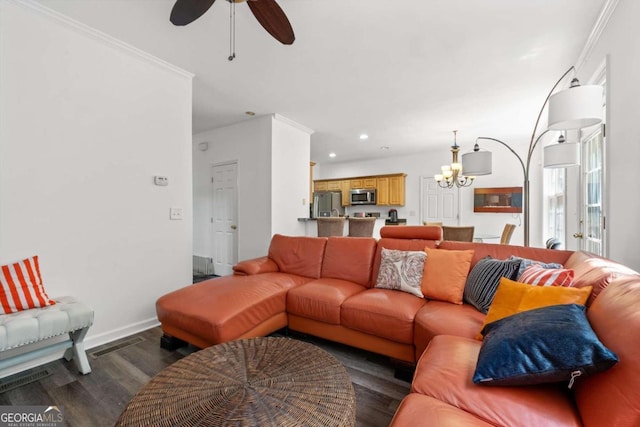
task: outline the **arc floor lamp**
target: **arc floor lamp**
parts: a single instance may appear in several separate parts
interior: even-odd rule
[[[554,93],[557,87],[569,73],[576,72],[572,65],[558,80],[551,89],[539,111],[531,137],[525,160],[506,143],[498,139],[490,137],[478,137],[473,151],[462,155],[461,167],[454,174],[471,178],[492,173],[492,162],[491,151],[481,151],[477,141],[481,140],[494,141],[506,147],[518,160],[522,168],[523,176],[523,181],[524,246],[529,246],[530,240],[530,201],[529,180],[530,166],[532,155],[538,143],[545,134],[552,131],[559,131],[584,128],[602,122],[602,107],[603,87],[598,85],[591,85],[581,86],[577,78],[573,78],[570,88]],[[562,134],[557,143],[547,146],[544,151],[544,167],[564,167],[579,164],[579,143],[566,143]],[[466,186],[462,179],[454,179],[448,176],[437,175],[436,180],[440,186],[448,187],[459,186]],[[548,103],[548,128],[537,136],[537,129],[544,110]],[[454,163],[458,163],[456,150]]]

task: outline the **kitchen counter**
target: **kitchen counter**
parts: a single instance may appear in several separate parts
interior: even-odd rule
[[[379,240],[380,236],[380,229],[386,225],[406,225],[406,219],[398,219],[399,222],[396,224],[388,224],[389,217],[375,217],[376,220],[373,233],[373,237]],[[298,218],[297,220],[305,224],[305,235],[311,237],[317,236],[317,223],[316,218]],[[345,219],[344,235],[347,236],[348,234],[348,215]],[[353,218],[359,218],[358,216]]]

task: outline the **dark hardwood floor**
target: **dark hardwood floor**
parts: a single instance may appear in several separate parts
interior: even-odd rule
[[[161,349],[159,343],[162,333],[159,327],[88,351],[92,372],[85,376],[78,374],[73,363],[59,360],[31,370],[29,374],[42,374],[44,378],[0,393],[0,405],[57,405],[64,407],[64,418],[68,426],[92,427],[113,426],[131,397],[158,372],[196,349],[187,347],[173,351]],[[385,357],[316,338],[291,334],[292,338],[305,340],[325,349],[345,365],[352,379],[356,395],[357,407],[356,426],[388,426],[402,398],[409,392],[410,384],[394,377],[395,366]],[[0,380],[0,390],[7,389],[13,377]]]

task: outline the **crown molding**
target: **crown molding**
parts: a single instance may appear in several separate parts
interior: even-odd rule
[[[588,60],[590,55],[607,25],[615,9],[619,2],[619,0],[607,0],[604,5],[584,46],[576,62],[576,70],[580,71]]]
[[[189,80],[193,79],[194,74],[163,60],[148,53],[87,25],[49,8],[34,0],[3,0],[33,11],[54,21],[62,24],[72,29],[77,32],[125,52],[131,55],[161,68],[172,72]]]
[[[276,113],[272,114],[273,119],[274,119],[298,129],[310,135],[314,133],[314,130],[311,129],[305,126],[286,117]]]

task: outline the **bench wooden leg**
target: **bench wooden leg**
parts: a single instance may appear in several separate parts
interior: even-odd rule
[[[87,374],[91,372],[91,368],[85,350],[83,341],[87,333],[89,328],[85,328],[68,333],[73,343],[72,347],[66,350],[64,356],[67,361],[73,359],[80,373]]]

